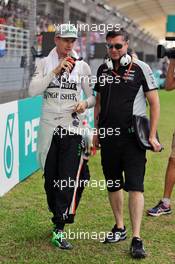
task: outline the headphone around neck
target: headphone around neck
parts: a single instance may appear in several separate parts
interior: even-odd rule
[[[126,67],[127,66],[132,62],[132,58],[131,55],[127,54],[126,54],[121,57],[119,63],[120,61],[120,66]],[[109,57],[105,59],[105,62],[108,67],[109,70],[113,70],[114,68],[113,62],[111,58],[110,59]]]

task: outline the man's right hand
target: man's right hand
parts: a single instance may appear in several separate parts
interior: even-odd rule
[[[93,138],[93,147],[97,149],[98,150],[99,150],[101,146],[100,145],[99,140],[99,136],[98,135],[94,135]]]
[[[70,72],[74,66],[75,62],[71,57],[68,57],[64,58],[64,59],[60,61],[59,65],[53,70],[53,73],[56,75],[60,75],[62,70],[64,70],[68,72]]]
[[[175,59],[171,58],[169,59],[171,66],[172,64],[175,68]]]

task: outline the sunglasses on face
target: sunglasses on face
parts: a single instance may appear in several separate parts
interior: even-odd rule
[[[114,44],[111,44],[107,43],[106,46],[108,49],[113,49],[114,48],[118,50],[122,48],[123,46],[123,45],[119,43],[112,45]]]

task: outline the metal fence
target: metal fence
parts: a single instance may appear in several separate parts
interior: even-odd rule
[[[29,30],[24,29],[0,24],[0,33],[4,35],[5,39],[5,52],[3,57],[0,57],[0,103],[1,103],[25,97],[27,88],[29,81],[30,59],[30,55],[29,36],[30,38]]]

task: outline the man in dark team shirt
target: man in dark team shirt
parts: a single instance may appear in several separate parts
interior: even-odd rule
[[[151,124],[149,140],[155,152],[160,151],[161,147],[156,138],[156,132],[159,116],[160,107],[159,106],[159,99],[153,74],[149,66],[145,63],[135,58],[130,57],[127,53],[129,38],[127,32],[123,29],[118,31],[114,30],[108,32],[106,37],[108,54],[109,58],[108,62],[101,65],[97,72],[97,82],[94,89],[97,93],[95,111],[95,125],[99,134],[94,136],[94,145],[98,147],[100,141],[101,149],[101,159],[103,171],[107,184],[109,199],[116,222],[112,230],[105,239],[105,243],[112,243],[121,241],[126,239],[126,228],[123,221],[123,189],[129,193],[129,210],[132,227],[132,240],[130,250],[132,257],[137,258],[144,258],[146,254],[144,249],[143,242],[140,237],[140,229],[144,205],[144,179],[146,159],[146,151],[140,148],[137,142],[132,126],[133,115],[137,115],[142,116],[146,115],[146,98],[150,107],[150,120]],[[100,131],[102,128],[106,135],[100,138]],[[103,82],[99,81],[103,78]]]

